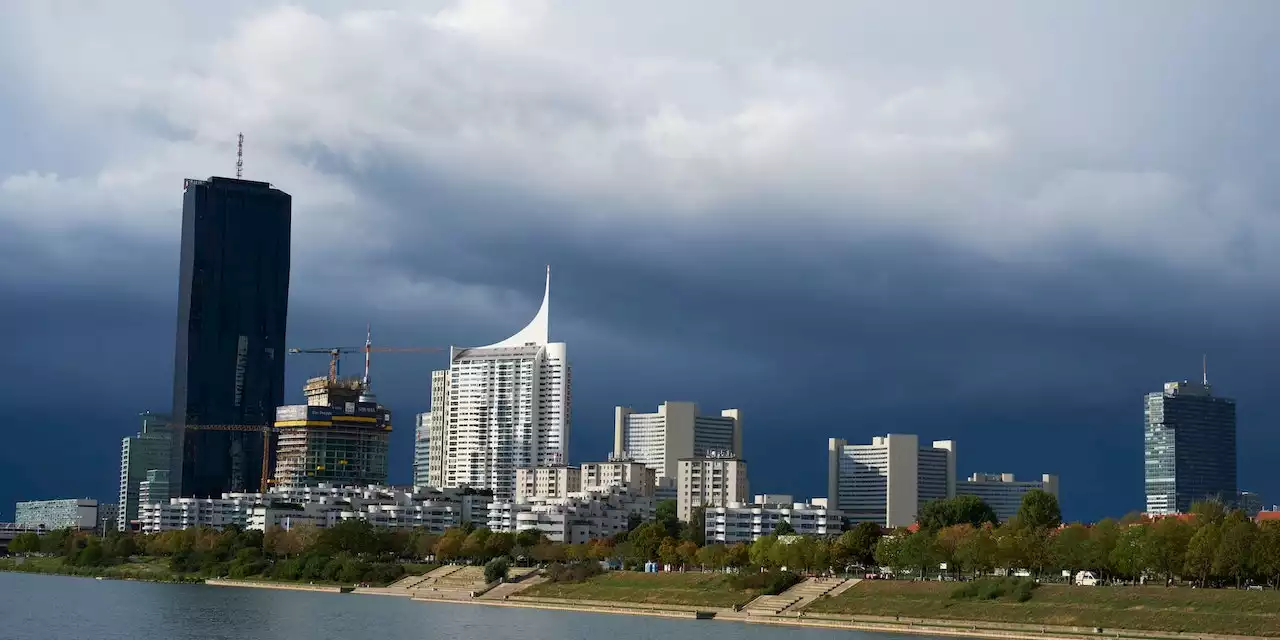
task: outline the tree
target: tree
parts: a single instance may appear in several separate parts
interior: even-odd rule
[[[1194,533],[1190,525],[1175,517],[1166,517],[1148,527],[1143,550],[1144,566],[1163,575],[1167,584],[1171,584],[1176,574],[1180,572],[1185,565],[1187,548]]]
[[[1187,574],[1195,576],[1200,586],[1205,587],[1214,567],[1214,561],[1221,536],[1221,525],[1213,524],[1201,524],[1189,542],[1185,558],[1185,570]]]
[[[997,523],[996,515],[989,505],[976,496],[962,495],[951,498],[931,501],[922,506],[918,520],[920,527],[935,532],[954,525],[967,524],[974,528]]]
[[[513,534],[509,533],[492,533],[486,539],[484,545],[484,551],[486,556],[490,558],[496,558],[509,555],[515,545],[515,538]]]
[[[661,524],[665,532],[667,537],[679,537],[681,526],[678,516],[678,505],[676,500],[672,499],[667,499],[658,502],[655,507],[655,521]]]
[[[1086,552],[1082,554],[1083,567],[1096,570],[1099,577],[1104,578],[1116,573],[1114,565],[1111,561],[1111,556],[1118,542],[1120,529],[1118,524],[1114,519],[1106,518],[1094,525],[1090,530]]]
[[[667,538],[666,529],[657,521],[645,523],[630,534],[628,540],[631,544],[635,559],[640,563],[659,560],[659,549],[663,541]]]
[[[509,569],[509,560],[505,557],[496,557],[484,565],[484,578],[486,583],[491,583],[506,579]]]
[[[853,528],[841,534],[834,551],[836,557],[836,561],[846,565],[850,563],[865,567],[875,563],[875,550],[883,535],[882,529],[878,524],[870,522],[863,522],[858,524]]]
[[[1051,540],[1050,549],[1054,564],[1059,568],[1070,571],[1077,571],[1094,567],[1088,558],[1090,533],[1089,529],[1079,524],[1073,524],[1059,531]]]
[[[1140,579],[1146,568],[1144,550],[1146,546],[1146,536],[1148,532],[1148,527],[1143,525],[1133,525],[1125,528],[1119,532],[1118,538],[1110,559],[1114,570],[1119,574],[1132,579]]]
[[[1240,587],[1250,568],[1251,550],[1256,534],[1255,524],[1243,516],[1236,518],[1228,516],[1222,526],[1222,532],[1214,557],[1213,567],[1216,574],[1225,577],[1234,579],[1237,587]]]
[[[39,552],[41,547],[41,541],[38,535],[34,532],[28,531],[18,535],[9,543],[9,552],[17,554],[26,554]]]
[[[699,549],[697,544],[692,541],[686,540],[677,545],[678,564],[683,568],[694,563]]]
[[[1052,494],[1040,489],[1033,489],[1024,494],[1017,515],[1017,520],[1021,526],[1032,529],[1055,529],[1062,523],[1060,507],[1057,498]]]
[[[796,535],[795,529],[794,529],[789,521],[783,520],[774,527],[774,534],[778,536],[791,535]]]
[[[1217,525],[1222,523],[1225,519],[1227,515],[1227,510],[1220,500],[1205,500],[1201,501],[1197,501],[1192,504],[1190,512],[1194,515],[1197,525]]]
[[[701,507],[692,508],[690,521],[682,525],[680,538],[683,540],[690,541],[699,547],[705,544],[705,507]]]
[[[750,548],[744,543],[736,543],[726,548],[726,553],[725,566],[729,567],[738,568],[747,566],[750,562]]]
[[[703,568],[718,569],[724,568],[727,564],[728,560],[728,551],[724,544],[713,544],[704,546],[697,550],[696,555],[696,560]]]
[[[1262,522],[1258,528],[1258,532],[1253,551],[1255,567],[1267,580],[1272,587],[1280,588],[1280,521],[1271,520]]]
[[[999,552],[997,541],[990,527],[984,527],[972,531],[961,540],[956,552],[957,561],[964,567],[976,575],[989,574],[995,567]]]
[[[774,566],[772,558],[772,549],[776,542],[776,536],[770,535],[758,537],[750,546],[749,551],[750,564],[761,567],[770,568]]]
[[[460,557],[463,545],[466,539],[467,535],[462,529],[448,529],[439,540],[435,546],[435,554],[438,559],[444,562],[448,562]]]
[[[904,537],[900,535],[885,536],[880,539],[877,544],[874,553],[874,558],[876,563],[883,567],[890,567],[896,571],[904,567],[902,550]]]
[[[544,533],[537,529],[527,529],[519,531],[515,535],[515,544],[526,549],[531,549],[540,543],[545,537]]]
[[[661,542],[658,552],[658,556],[663,565],[674,566],[680,564],[680,555],[678,551],[678,545],[674,538],[666,538]]]
[[[956,576],[960,575],[961,566],[959,550],[965,538],[970,536],[974,530],[970,524],[955,524],[939,530],[936,535],[936,547],[938,551],[938,561],[946,563],[949,571]]]
[[[903,541],[899,555],[899,560],[904,567],[918,568],[922,579],[926,576],[931,566],[937,563],[938,554],[936,538],[931,532],[922,529],[907,536]]]
[[[460,552],[462,556],[475,561],[484,562],[489,559],[487,554],[486,543],[490,535],[490,531],[486,528],[477,528],[468,534],[462,545]]]

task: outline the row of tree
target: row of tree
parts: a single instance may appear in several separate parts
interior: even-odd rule
[[[323,529],[306,526],[266,531],[191,529],[148,535],[111,534],[104,539],[58,530],[43,537],[23,533],[10,544],[11,552],[58,554],[75,566],[106,566],[140,555],[168,558],[173,571],[184,573],[354,581],[355,576],[382,583],[412,562],[507,562],[549,564],[602,561],[630,569],[655,561],[672,567],[714,569],[753,567],[809,572],[845,572],[882,566],[927,576],[943,570],[954,575],[988,573],[997,568],[1025,569],[1040,575],[1056,570],[1091,570],[1105,580],[1136,580],[1146,577],[1191,581],[1203,585],[1259,581],[1280,586],[1280,523],[1255,524],[1242,513],[1211,503],[1196,504],[1190,517],[1147,520],[1138,516],[1063,527],[1056,497],[1041,491],[1027,493],[1016,516],[1000,525],[990,507],[977,498],[965,496],[928,503],[921,509],[918,526],[884,533],[876,524],[862,523],[837,535],[823,537],[795,536],[786,523],[750,544],[703,544],[700,513],[690,524],[676,520],[674,500],[659,504],[654,521],[633,523],[632,530],[584,544],[556,544],[537,531],[502,533],[480,528],[456,528],[437,534],[421,529],[380,529],[355,519]]]

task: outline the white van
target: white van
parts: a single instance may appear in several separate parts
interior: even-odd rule
[[[1078,586],[1095,586],[1098,584],[1098,580],[1095,574],[1089,571],[1080,571],[1075,574],[1074,582]]]

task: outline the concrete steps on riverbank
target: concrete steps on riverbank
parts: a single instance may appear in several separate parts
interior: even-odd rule
[[[778,615],[796,612],[823,596],[842,592],[858,582],[858,579],[842,580],[834,578],[808,578],[780,594],[759,596],[744,606],[742,611],[748,615]]]
[[[529,575],[533,571],[528,571],[503,583],[491,589],[480,596],[480,599],[489,600],[505,600],[508,596],[515,595],[529,588],[546,581],[547,577],[540,575]]]

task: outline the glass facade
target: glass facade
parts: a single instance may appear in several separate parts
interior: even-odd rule
[[[1173,382],[1165,385],[1164,391],[1148,394],[1145,400],[1144,460],[1147,513],[1157,515],[1188,512],[1193,502],[1209,499],[1232,503],[1237,497],[1236,410],[1234,400],[1213,396],[1209,384]]]
[[[257,490],[260,485],[264,442],[260,433],[249,431],[187,430],[187,425],[265,425],[271,422],[276,408],[283,404],[285,340],[290,262],[291,196],[266,183],[215,177],[206,181],[187,180],[184,189],[178,316],[175,356],[173,418],[175,423],[171,481],[175,495],[205,497],[232,491]]]

